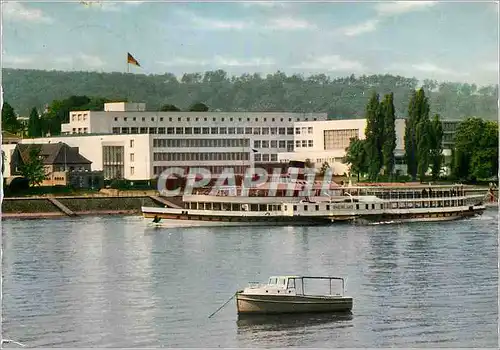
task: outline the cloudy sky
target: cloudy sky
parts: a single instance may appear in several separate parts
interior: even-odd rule
[[[4,67],[66,70],[126,71],[126,53],[130,52],[140,63],[143,68],[131,67],[131,72],[150,74],[197,72],[219,69],[235,74],[259,72],[264,74],[281,70],[288,74],[299,73],[306,75],[321,73],[338,76],[387,73],[441,80],[474,82],[480,85],[498,83],[498,17],[498,2],[417,2],[256,2],[172,2],[134,1],[122,2],[96,1],[64,3],[44,2],[8,2],[2,5],[3,28],[2,63]]]

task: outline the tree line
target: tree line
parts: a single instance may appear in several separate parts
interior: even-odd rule
[[[379,101],[379,96],[375,91],[366,105],[365,114],[367,121],[364,139],[352,138],[343,161],[350,165],[351,173],[357,175],[359,180],[361,175],[372,181],[377,181],[382,175],[389,179],[394,177],[395,150],[396,144],[394,105],[392,93],[384,95],[383,101]],[[432,179],[436,180],[441,177],[445,159],[443,155],[443,128],[441,118],[437,113],[430,119],[430,109],[429,100],[423,88],[414,91],[409,102],[405,126],[404,143],[405,150],[404,159],[406,163],[408,175],[414,180],[425,181],[430,173]],[[468,117],[459,123],[454,135],[451,159],[447,165],[451,168],[451,177],[458,180],[471,181],[496,177],[498,173],[498,123],[475,117]]]
[[[307,76],[297,75],[287,75],[280,71],[268,75],[252,74],[243,74],[239,76],[229,76],[225,71],[221,70],[184,74],[180,79],[171,73],[152,75],[119,73],[71,72],[11,69],[3,69],[4,98],[23,116],[28,116],[33,107],[42,110],[54,100],[65,100],[69,95],[84,96],[101,96],[111,100],[126,99],[135,102],[145,102],[149,110],[155,111],[168,104],[176,106],[182,110],[187,110],[196,100],[208,106],[214,111],[250,111],[325,112],[333,119],[349,119],[363,116],[365,107],[371,96],[365,92],[375,89],[382,95],[393,93],[396,117],[405,116],[412,92],[419,88],[420,83],[417,79],[390,75],[383,75],[332,77],[322,74]],[[467,116],[475,116],[490,120],[497,120],[497,106],[498,86],[478,86],[471,84],[425,80],[421,83],[431,104],[431,115],[438,114],[444,119],[462,119]]]

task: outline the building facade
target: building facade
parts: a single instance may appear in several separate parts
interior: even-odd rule
[[[156,178],[168,167],[180,167],[186,170],[192,167],[203,167],[209,170],[214,174],[221,174],[224,168],[233,168],[236,174],[244,174],[246,169],[253,166],[253,151],[250,146],[250,139],[236,135],[229,135],[225,138],[215,135],[208,135],[201,137],[180,138],[176,135],[164,135],[146,134],[92,135],[72,135],[21,140],[23,144],[35,143],[50,144],[63,142],[73,147],[78,147],[81,154],[92,161],[92,171],[103,171],[105,180],[114,179],[143,180]],[[12,151],[5,149],[7,165],[10,162]]]
[[[22,167],[31,161],[31,151],[36,148],[40,158],[42,159],[45,177],[41,184],[43,186],[65,186],[72,185],[73,187],[88,188],[99,186],[102,182],[102,172],[91,171],[91,161],[82,156],[79,152],[78,147],[71,147],[66,144],[58,141],[57,143],[25,144],[20,143],[13,146],[10,145],[9,160],[6,177],[22,176]]]
[[[246,112],[148,112],[144,103],[106,103],[103,111],[71,111],[69,123],[62,125],[62,136],[20,140],[19,143],[54,143],[63,142],[72,147],[78,147],[81,154],[92,162],[92,171],[102,171],[105,179],[147,180],[157,178],[167,167],[180,167],[186,170],[193,167],[205,167],[215,176],[228,167],[233,168],[236,174],[244,174],[247,168],[256,166],[271,167],[294,160],[301,161],[309,160],[319,169],[326,162],[335,174],[342,175],[348,172],[348,166],[342,162],[352,137],[365,138],[366,119],[327,120],[327,113]],[[396,172],[406,173],[404,158],[404,139],[405,119],[396,119]],[[442,144],[449,147],[457,122],[450,126],[444,121],[445,137]],[[7,160],[11,154],[8,145],[3,145]]]
[[[342,160],[350,143],[351,138],[365,139],[366,119],[352,119],[348,120],[333,120],[313,122],[296,122],[294,126],[294,151],[278,153],[280,162],[288,162],[292,160],[299,161],[303,161],[307,159],[318,169],[322,167],[324,163],[328,163],[334,175],[342,175],[349,171],[347,164],[344,164]],[[404,141],[405,119],[396,119],[395,127],[396,135],[396,144],[395,153],[396,161],[395,170],[404,173],[406,169],[403,158],[404,154]]]
[[[235,148],[251,147],[257,150],[254,157],[245,159],[245,155],[231,155],[229,159],[224,160],[246,161],[267,163],[278,162],[278,152],[293,151],[294,123],[304,121],[318,121],[327,120],[327,113],[247,112],[147,112],[145,104],[119,102],[105,104],[105,111],[78,111],[70,112],[70,122],[62,125],[61,132],[66,135],[85,134],[144,135],[142,134],[156,135],[153,137],[163,141],[156,141],[154,147],[158,149],[168,147],[189,148],[192,152],[197,148],[203,147],[203,151],[211,152],[209,148],[214,148],[228,147],[223,145],[224,140],[230,139],[251,140],[249,145],[245,147],[247,141],[233,142],[230,147]],[[175,160],[167,157],[178,157],[166,155],[158,156],[157,161],[201,161],[196,156],[188,155],[189,151],[179,149],[179,153],[186,153],[180,158]],[[184,140],[179,144],[169,144],[169,139]],[[222,159],[211,159],[206,161],[222,161]],[[166,150],[158,153],[170,153]],[[205,141],[188,141],[190,140],[207,140]],[[229,153],[240,153],[233,150]],[[203,158],[211,156],[203,154]]]

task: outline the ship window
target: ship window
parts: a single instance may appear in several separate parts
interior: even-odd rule
[[[295,279],[292,278],[288,280],[288,288],[295,288]]]
[[[297,211],[297,205],[294,205],[293,208],[294,211]]]
[[[259,205],[259,211],[267,211],[267,205],[263,204]]]
[[[287,211],[287,205],[284,205],[284,210]]]
[[[326,210],[329,211],[330,209],[330,205],[326,205]]]
[[[286,280],[285,278],[281,278],[278,280],[278,284],[280,285],[284,285],[283,286],[286,284]]]
[[[319,205],[316,205],[315,208],[316,211],[319,211]]]
[[[239,211],[240,209],[240,208],[239,204],[232,204],[232,211]]]
[[[269,284],[272,285],[276,284],[277,280],[276,278],[270,278],[269,280]]]
[[[307,211],[308,210],[308,206],[306,205],[304,205],[304,211]]]
[[[369,205],[367,204],[366,203],[365,207],[368,211],[369,208]]]
[[[375,204],[372,204],[372,209],[375,209]]]
[[[250,209],[252,211],[258,211],[258,205],[256,204],[251,204]]]
[[[359,210],[359,204],[356,204],[356,209]]]

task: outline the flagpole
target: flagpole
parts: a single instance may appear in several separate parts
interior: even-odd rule
[[[129,73],[129,69],[130,65],[127,61],[127,73]]]

